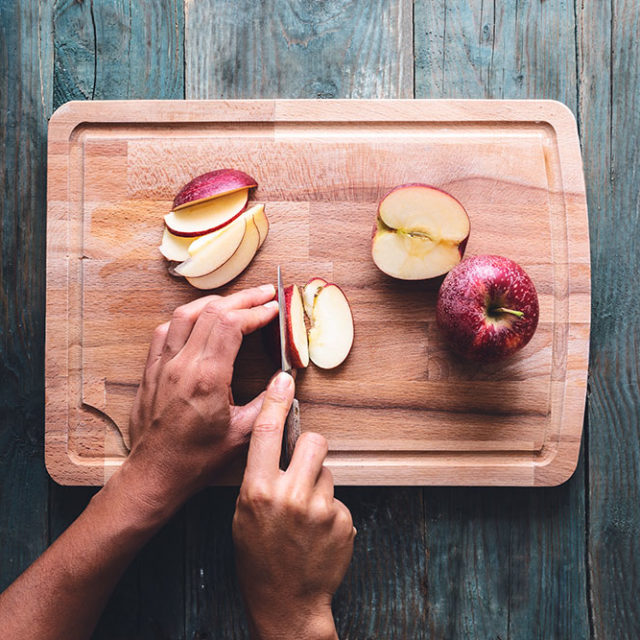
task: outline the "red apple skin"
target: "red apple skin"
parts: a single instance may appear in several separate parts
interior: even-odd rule
[[[295,285],[290,285],[284,288],[286,327],[286,333],[287,351],[292,368],[298,369],[301,368],[306,368],[309,364],[304,364],[299,353],[294,340],[293,322],[290,310],[292,305],[291,300],[294,294]]]
[[[257,186],[256,180],[244,172],[233,169],[220,169],[203,174],[195,178],[183,186],[175,197],[173,203],[173,211],[177,210],[193,203],[247,188],[252,188]]]
[[[407,183],[400,185],[394,187],[390,190],[380,199],[378,207],[378,212],[380,207],[380,206],[387,197],[396,191],[411,187],[422,187],[438,191],[448,196],[457,202],[466,213],[466,209],[459,200],[443,189],[426,183],[413,182],[411,183]]]
[[[539,305],[535,286],[522,267],[510,259],[494,255],[482,255],[465,259],[450,271],[444,280],[440,289],[436,309],[436,320],[452,350],[467,359],[482,362],[494,362],[510,356],[525,346],[536,332],[539,316]],[[490,309],[505,308],[524,313],[522,317],[503,312],[490,314]]]

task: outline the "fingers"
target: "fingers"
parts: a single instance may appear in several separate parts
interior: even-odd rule
[[[234,429],[243,433],[249,434],[255,422],[262,407],[266,391],[262,393],[244,406],[232,406],[232,416],[231,423]]]
[[[334,498],[334,485],[333,476],[331,472],[328,468],[323,466],[317,480],[315,487],[315,491],[326,496],[328,498]]]
[[[229,295],[220,299],[220,307],[226,309],[245,309],[262,305],[274,298],[275,294],[275,289],[272,284],[262,285],[263,286],[243,290]]]
[[[154,331],[150,345],[146,365],[147,370],[161,358],[165,344],[170,323],[166,322],[157,327]]]
[[[328,447],[327,440],[320,434],[310,432],[306,432],[301,435],[296,444],[290,464],[287,470],[287,474],[296,485],[302,492],[309,493],[314,489],[323,469],[323,464],[328,451]]]
[[[293,380],[289,374],[281,372],[272,381],[266,391],[262,407],[254,424],[249,449],[245,474],[243,482],[252,481],[259,479],[272,479],[278,476],[283,431],[286,418],[294,396],[294,385]]]
[[[182,349],[190,335],[195,324],[202,311],[209,305],[220,299],[220,296],[205,296],[177,308],[173,313],[166,339],[163,354],[163,358],[167,360],[173,357]]]

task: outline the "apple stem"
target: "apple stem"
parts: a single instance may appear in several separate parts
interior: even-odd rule
[[[501,307],[494,309],[494,312],[499,313],[508,313],[520,318],[524,316],[524,313],[521,311]]]

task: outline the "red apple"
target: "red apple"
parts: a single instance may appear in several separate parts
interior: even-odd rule
[[[504,257],[492,255],[482,255],[466,259],[450,271],[444,280],[439,292],[436,310],[437,323],[454,351],[467,359],[484,362],[497,361],[509,356],[525,346],[534,334],[538,323],[539,307],[535,286],[527,274],[516,262]]]
[[[433,278],[445,274],[461,261],[470,231],[470,221],[464,207],[452,196],[438,188],[422,184],[406,184],[395,188],[380,201],[372,242],[372,259],[380,270],[394,278],[412,280]]]
[[[291,285],[284,288],[286,327],[285,325],[286,340],[288,353],[292,367],[297,368],[306,368],[309,363],[309,347],[305,322],[304,317],[304,311],[302,299],[299,288],[295,285]]]
[[[193,205],[209,199],[225,195],[244,189],[248,189],[257,186],[256,180],[247,174],[238,170],[226,168],[209,172],[198,176],[183,186],[173,200],[173,210],[176,211],[184,207]]]

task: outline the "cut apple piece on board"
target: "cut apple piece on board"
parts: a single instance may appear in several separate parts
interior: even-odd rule
[[[264,205],[257,205],[261,208],[253,214],[255,223],[258,229],[260,236],[259,249],[266,239],[269,232],[270,225],[264,209]]]
[[[194,237],[210,233],[225,226],[241,214],[245,208],[248,200],[248,188],[205,201],[200,203],[187,206],[164,216],[165,224],[171,233],[178,236]]]
[[[159,250],[166,259],[170,261],[182,262],[189,258],[189,247],[195,240],[191,237],[174,236],[165,226],[161,243]]]
[[[413,280],[434,278],[445,274],[461,261],[470,231],[470,221],[464,207],[452,196],[437,188],[421,184],[409,184],[394,188],[380,203],[372,243],[372,257],[379,269],[390,276],[400,279]]]
[[[304,317],[304,311],[302,299],[299,288],[294,284],[284,288],[286,328],[285,326],[287,347],[292,367],[297,368],[306,368],[309,363],[309,352],[307,332]]]
[[[353,344],[354,334],[354,328],[353,319],[349,303],[343,291],[336,284],[327,284],[321,287],[314,300],[310,318],[312,324],[308,334],[309,352],[310,360],[317,366],[324,369],[331,369],[340,365],[347,357]]]
[[[244,213],[228,225],[217,231],[201,237],[194,241],[188,251],[191,257],[175,268],[175,274],[186,277],[197,277],[206,275],[216,270],[229,260],[239,247],[245,234],[248,217]],[[193,244],[197,244],[196,249],[193,249]]]
[[[224,264],[214,271],[205,275],[197,277],[187,277],[188,282],[196,288],[205,290],[218,288],[226,284],[235,278],[248,266],[258,250],[260,241],[260,236],[253,215],[246,220],[246,229],[244,235],[240,244],[234,253]]]
[[[242,171],[226,168],[209,172],[198,176],[183,186],[174,199],[173,206],[174,211],[214,198],[242,190],[247,190],[257,186],[255,179]]]
[[[314,301],[316,296],[320,289],[326,285],[327,281],[322,278],[317,277],[311,279],[304,287],[302,297],[303,297],[304,309],[308,317],[311,318]]]

